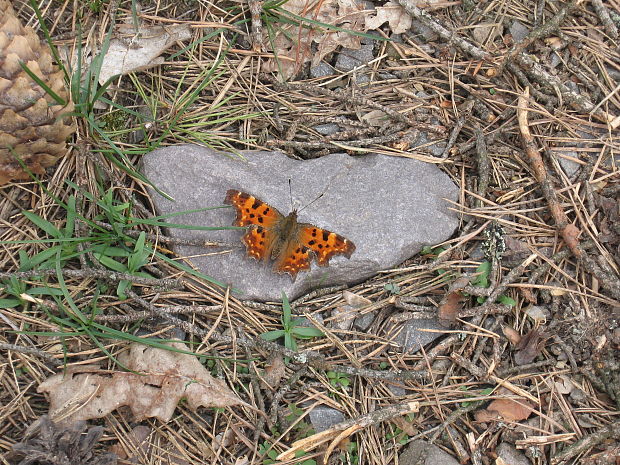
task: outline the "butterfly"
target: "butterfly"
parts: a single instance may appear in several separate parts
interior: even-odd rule
[[[330,258],[337,254],[344,254],[348,259],[355,250],[354,243],[340,235],[307,223],[297,223],[297,210],[293,209],[286,217],[275,208],[247,193],[232,189],[227,191],[224,203],[235,207],[237,216],[232,226],[250,226],[242,239],[246,247],[248,255],[258,260],[268,261],[270,257],[275,260],[274,271],[281,273],[289,273],[294,282],[299,271],[308,270],[313,257],[315,257],[319,266],[327,266]]]

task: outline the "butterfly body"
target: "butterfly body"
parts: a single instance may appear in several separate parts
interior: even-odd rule
[[[274,261],[274,270],[279,273],[289,273],[294,281],[299,271],[310,269],[311,260],[314,256],[320,266],[327,266],[330,258],[337,254],[342,254],[349,258],[355,249],[355,245],[349,240],[335,233],[317,227],[308,223],[299,223],[296,209],[286,216],[282,215],[278,210],[253,196],[244,192],[230,189],[227,193],[224,203],[235,206],[237,214],[233,226],[248,226],[248,230],[242,238],[247,250],[248,255],[259,260],[268,261],[271,257]]]

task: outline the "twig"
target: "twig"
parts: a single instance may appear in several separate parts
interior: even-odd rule
[[[620,440],[620,421],[616,421],[581,439],[552,457],[551,462],[554,465],[567,460],[592,448],[611,438],[616,440]]]
[[[480,407],[485,401],[474,401],[469,403],[466,407],[460,407],[452,412],[435,430],[433,434],[430,438],[430,442],[432,443],[437,440],[443,430],[450,425],[455,422],[464,415]]]
[[[539,39],[547,36],[554,31],[556,31],[569,13],[579,5],[584,0],[573,0],[566,4],[548,21],[544,24],[540,25],[531,31],[523,40],[512,46],[501,63],[498,68],[498,74],[502,73],[506,65],[513,60],[516,55],[520,54],[535,41]]]
[[[540,403],[538,399],[526,391],[511,382],[492,374],[488,375],[487,371],[477,366],[471,361],[463,357],[457,353],[451,353],[450,358],[457,364],[471,373],[475,377],[481,380],[486,380],[488,379],[509,390],[519,396],[527,398],[536,404]]]
[[[331,440],[331,442],[326,451],[324,457],[324,463],[328,463],[328,459],[336,445],[341,441],[349,437],[359,431],[370,426],[389,420],[396,417],[419,411],[419,402],[407,402],[399,404],[393,405],[379,409],[369,413],[337,424],[325,430],[303,439],[294,442],[289,449],[279,455],[275,460],[288,460],[294,457],[296,452],[300,450],[309,451]]]
[[[95,317],[95,321],[100,322],[131,322],[162,315],[158,312],[156,312],[149,310],[143,311],[134,311],[124,315],[98,315]],[[223,309],[221,305],[215,305],[211,306],[188,306],[162,307],[157,307],[163,312],[167,314],[209,314],[215,311]]]
[[[278,411],[280,402],[284,396],[284,395],[288,393],[299,380],[303,376],[308,372],[308,366],[302,366],[290,377],[286,381],[286,383],[282,385],[273,397],[272,402],[270,409],[269,418],[272,425],[275,425],[277,422]]]
[[[557,89],[562,96],[563,100],[576,109],[586,114],[594,111],[593,116],[605,122],[613,122],[615,118],[599,109],[584,95],[577,94],[569,88],[557,77],[553,76],[547,72],[531,58],[522,53],[515,55],[515,63],[507,63],[507,69],[515,74],[519,72],[519,67],[514,64],[518,63],[534,80],[551,89]],[[397,0],[411,16],[418,20],[449,43],[454,45],[473,58],[479,60],[492,61],[492,55],[460,37],[454,32],[447,29],[436,21],[426,12],[417,7],[414,0]]]
[[[471,116],[471,112],[475,102],[474,98],[470,96],[463,104],[463,110],[460,114],[454,127],[452,130],[445,148],[440,157],[440,158],[444,159],[448,158],[453,147],[465,123],[466,119]]]
[[[591,0],[592,5],[594,10],[598,16],[605,30],[610,37],[617,40],[619,36],[618,29],[614,23],[607,9],[601,0]]]
[[[367,147],[373,145],[379,145],[399,140],[405,137],[407,133],[406,130],[398,133],[374,137],[365,139],[349,140],[310,141],[295,141],[273,140],[266,141],[264,145],[271,147],[285,147],[300,148],[323,149],[342,149],[342,146],[363,147]]]
[[[482,208],[482,202],[485,197],[489,182],[491,166],[490,165],[487,146],[483,132],[478,126],[475,130],[476,142],[476,148],[478,176],[478,194],[480,197],[477,201],[477,206]]]
[[[263,30],[261,17],[262,9],[262,0],[248,0],[249,7],[251,16],[251,37],[252,47],[255,53],[261,53],[263,46]]]
[[[425,11],[415,6],[418,2],[414,0],[396,0],[411,16],[420,21],[447,42],[456,46],[461,50],[478,60],[492,61],[492,57],[488,52],[484,51],[461,37],[454,32],[447,29],[437,22]]]
[[[45,360],[49,364],[55,368],[63,364],[60,361],[55,359],[54,357],[42,350],[36,348],[32,348],[16,344],[0,343],[0,350],[14,351],[25,354],[35,355]]]
[[[86,279],[90,278],[103,279],[113,282],[126,280],[136,284],[164,289],[172,289],[181,287],[181,280],[177,279],[163,279],[139,277],[131,274],[115,272],[107,269],[87,268],[78,270],[66,269],[61,270],[62,275],[69,278]],[[44,270],[35,270],[20,272],[0,272],[0,279],[4,279],[13,277],[19,279],[31,279],[36,277],[49,276],[56,276],[57,272],[53,269],[48,269]]]
[[[581,251],[578,248],[578,237],[581,232],[576,226],[570,223],[559,201],[549,178],[542,158],[531,134],[528,121],[528,108],[529,88],[526,88],[524,93],[519,97],[517,115],[524,148],[531,168],[537,181],[540,185],[549,207],[552,216],[556,224],[558,231],[564,240],[567,246],[578,259],[581,255]]]
[[[361,95],[352,95],[343,91],[335,91],[321,87],[305,84],[295,83],[297,84],[285,83],[281,83],[274,79],[269,79],[276,90],[299,90],[328,97],[333,98],[347,104],[367,106],[381,111],[395,120],[412,127],[437,133],[442,133],[446,130],[443,126],[424,123],[410,118],[392,109]]]
[[[557,229],[567,247],[576,258],[582,262],[587,271],[594,275],[601,283],[616,299],[620,299],[620,279],[612,275],[605,273],[595,261],[589,257],[579,242],[578,238],[581,232],[574,224],[570,223],[559,201],[549,178],[542,158],[531,134],[528,121],[528,102],[529,92],[527,87],[523,94],[519,97],[517,115],[524,148],[531,168],[537,181],[540,185]]]

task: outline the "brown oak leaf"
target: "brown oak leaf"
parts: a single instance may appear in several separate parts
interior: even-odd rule
[[[50,403],[50,416],[61,418],[66,422],[100,418],[122,406],[129,406],[138,422],[146,418],[154,417],[166,422],[170,420],[179,401],[184,398],[191,409],[196,410],[199,406],[212,407],[225,407],[244,403],[223,381],[212,377],[196,356],[133,343],[127,351],[117,358],[123,365],[134,372],[104,370],[95,365],[71,366],[65,372],[52,376],[38,386],[38,392],[49,393]],[[186,351],[187,347],[181,343],[169,343],[171,347]]]

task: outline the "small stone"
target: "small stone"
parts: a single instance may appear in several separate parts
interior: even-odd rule
[[[343,413],[338,410],[323,405],[319,405],[311,411],[309,415],[311,423],[317,433],[328,429],[334,425],[343,422],[345,419]]]
[[[411,30],[412,32],[427,42],[431,42],[436,41],[439,37],[437,33],[436,33],[430,28],[419,20],[413,19],[412,21]]]
[[[483,24],[485,23],[475,26],[472,32],[474,40],[480,44],[491,43],[499,36],[503,35],[503,25],[494,23],[490,24]]]
[[[499,458],[503,459],[506,465],[532,465],[529,459],[512,445],[503,441],[496,449],[496,452]]]
[[[366,331],[370,327],[374,320],[377,312],[370,312],[359,316],[355,319],[354,324],[355,328],[361,331]]]
[[[556,68],[561,62],[562,64],[562,60],[560,56],[557,52],[552,52],[550,56],[550,58],[548,62],[548,66],[552,69]]]
[[[326,136],[330,136],[339,132],[340,132],[340,127],[338,124],[334,123],[327,123],[325,124],[321,124],[313,127],[313,130],[314,129],[322,135]]]
[[[531,306],[525,309],[524,313],[531,318],[537,323],[542,323],[550,319],[551,315],[550,310],[543,306]]]
[[[568,178],[571,178],[577,174],[581,166],[581,164],[571,159],[579,159],[579,156],[577,152],[573,150],[559,151],[556,150],[555,153],[559,164],[564,171]]]
[[[414,353],[420,350],[420,348],[440,337],[444,335],[443,331],[446,328],[441,325],[437,319],[413,319],[396,326],[389,333],[397,332],[402,325],[402,329],[394,339],[394,342],[400,346],[405,353]],[[422,329],[430,329],[436,331],[419,331]]]
[[[459,465],[459,461],[438,447],[422,440],[415,440],[409,444],[407,448],[400,454],[398,464],[403,465]]]
[[[318,78],[335,75],[334,68],[322,60],[318,65],[310,68],[310,76],[313,78]]]
[[[374,43],[367,43],[360,45],[362,46],[358,49],[343,48],[338,55],[335,66],[335,68],[341,71],[346,72],[352,71],[354,69],[366,64],[374,59],[373,49],[374,51]],[[368,77],[362,74],[357,78]]]
[[[512,23],[510,27],[510,32],[512,36],[515,43],[523,40],[529,33],[529,29],[520,22],[515,20]]]
[[[438,142],[431,143],[428,133],[420,131],[418,136],[415,140],[411,142],[411,149],[413,149],[424,146],[423,148],[431,153],[434,157],[440,157],[443,153],[444,149],[446,145],[445,138],[437,141]]]

